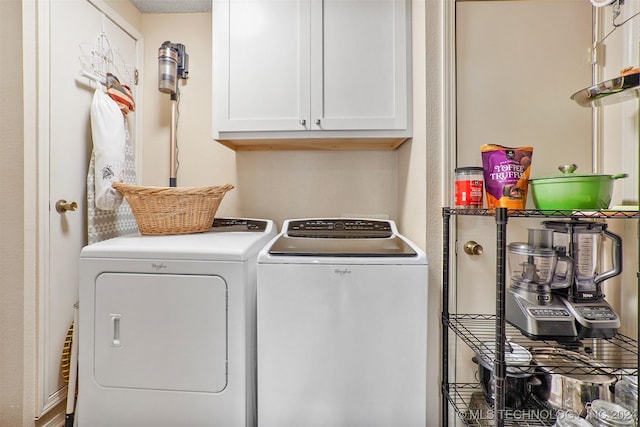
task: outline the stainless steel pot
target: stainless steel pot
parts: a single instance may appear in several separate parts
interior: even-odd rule
[[[582,416],[586,415],[586,404],[596,399],[613,401],[613,387],[616,381],[616,377],[605,373],[598,364],[586,356],[567,350],[555,348],[531,349],[533,360],[537,365],[536,374],[541,383],[532,387],[532,393],[539,399],[546,402],[555,409],[572,411]]]

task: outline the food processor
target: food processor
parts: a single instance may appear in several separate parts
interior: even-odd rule
[[[519,329],[526,336],[532,339],[551,339],[559,341],[575,341],[577,337],[574,315],[569,311],[563,302],[554,295],[554,290],[567,288],[571,285],[573,277],[573,259],[553,247],[553,229],[528,229],[528,243],[516,242],[508,244],[508,263],[510,275],[510,284],[506,297],[506,320]]]
[[[620,326],[620,321],[618,316],[607,302],[601,288],[601,282],[621,274],[622,268],[622,242],[619,236],[607,230],[607,223],[579,220],[557,221],[551,220],[542,222],[544,227],[554,232],[553,243],[556,249],[564,252],[574,260],[574,271],[570,286],[562,289],[555,289],[554,292],[575,318],[578,335],[578,339],[587,338],[612,338]],[[611,252],[611,269],[601,273],[596,272],[598,271],[605,240],[609,240]]]

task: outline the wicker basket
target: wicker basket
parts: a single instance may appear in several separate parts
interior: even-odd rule
[[[208,187],[156,187],[140,186],[121,183],[112,183],[113,188],[123,194],[130,206],[134,215],[141,234],[146,235],[188,234],[207,231],[211,229],[215,214],[226,192],[234,188],[232,184]]]

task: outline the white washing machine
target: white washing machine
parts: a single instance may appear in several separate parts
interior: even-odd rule
[[[256,261],[258,252],[277,234],[273,221],[229,218],[216,220],[211,232],[183,235],[121,237],[83,247],[80,258],[79,318],[79,375],[77,420],[79,427],[118,426],[144,427],[149,426],[252,426],[256,423],[255,326]]]
[[[393,221],[349,219],[297,219],[284,221],[282,233],[261,251],[258,258],[257,316],[258,320],[258,425],[262,427],[287,427],[426,426],[427,303],[428,269],[426,254],[399,233]]]

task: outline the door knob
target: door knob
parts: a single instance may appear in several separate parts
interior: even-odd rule
[[[60,213],[63,213],[67,211],[74,211],[78,208],[78,204],[77,203],[73,201],[69,202],[65,200],[62,199],[57,201],[55,207],[56,207],[56,211]]]
[[[481,255],[483,252],[483,246],[474,241],[469,241],[465,243],[464,248],[464,252],[468,254],[469,255]]]

